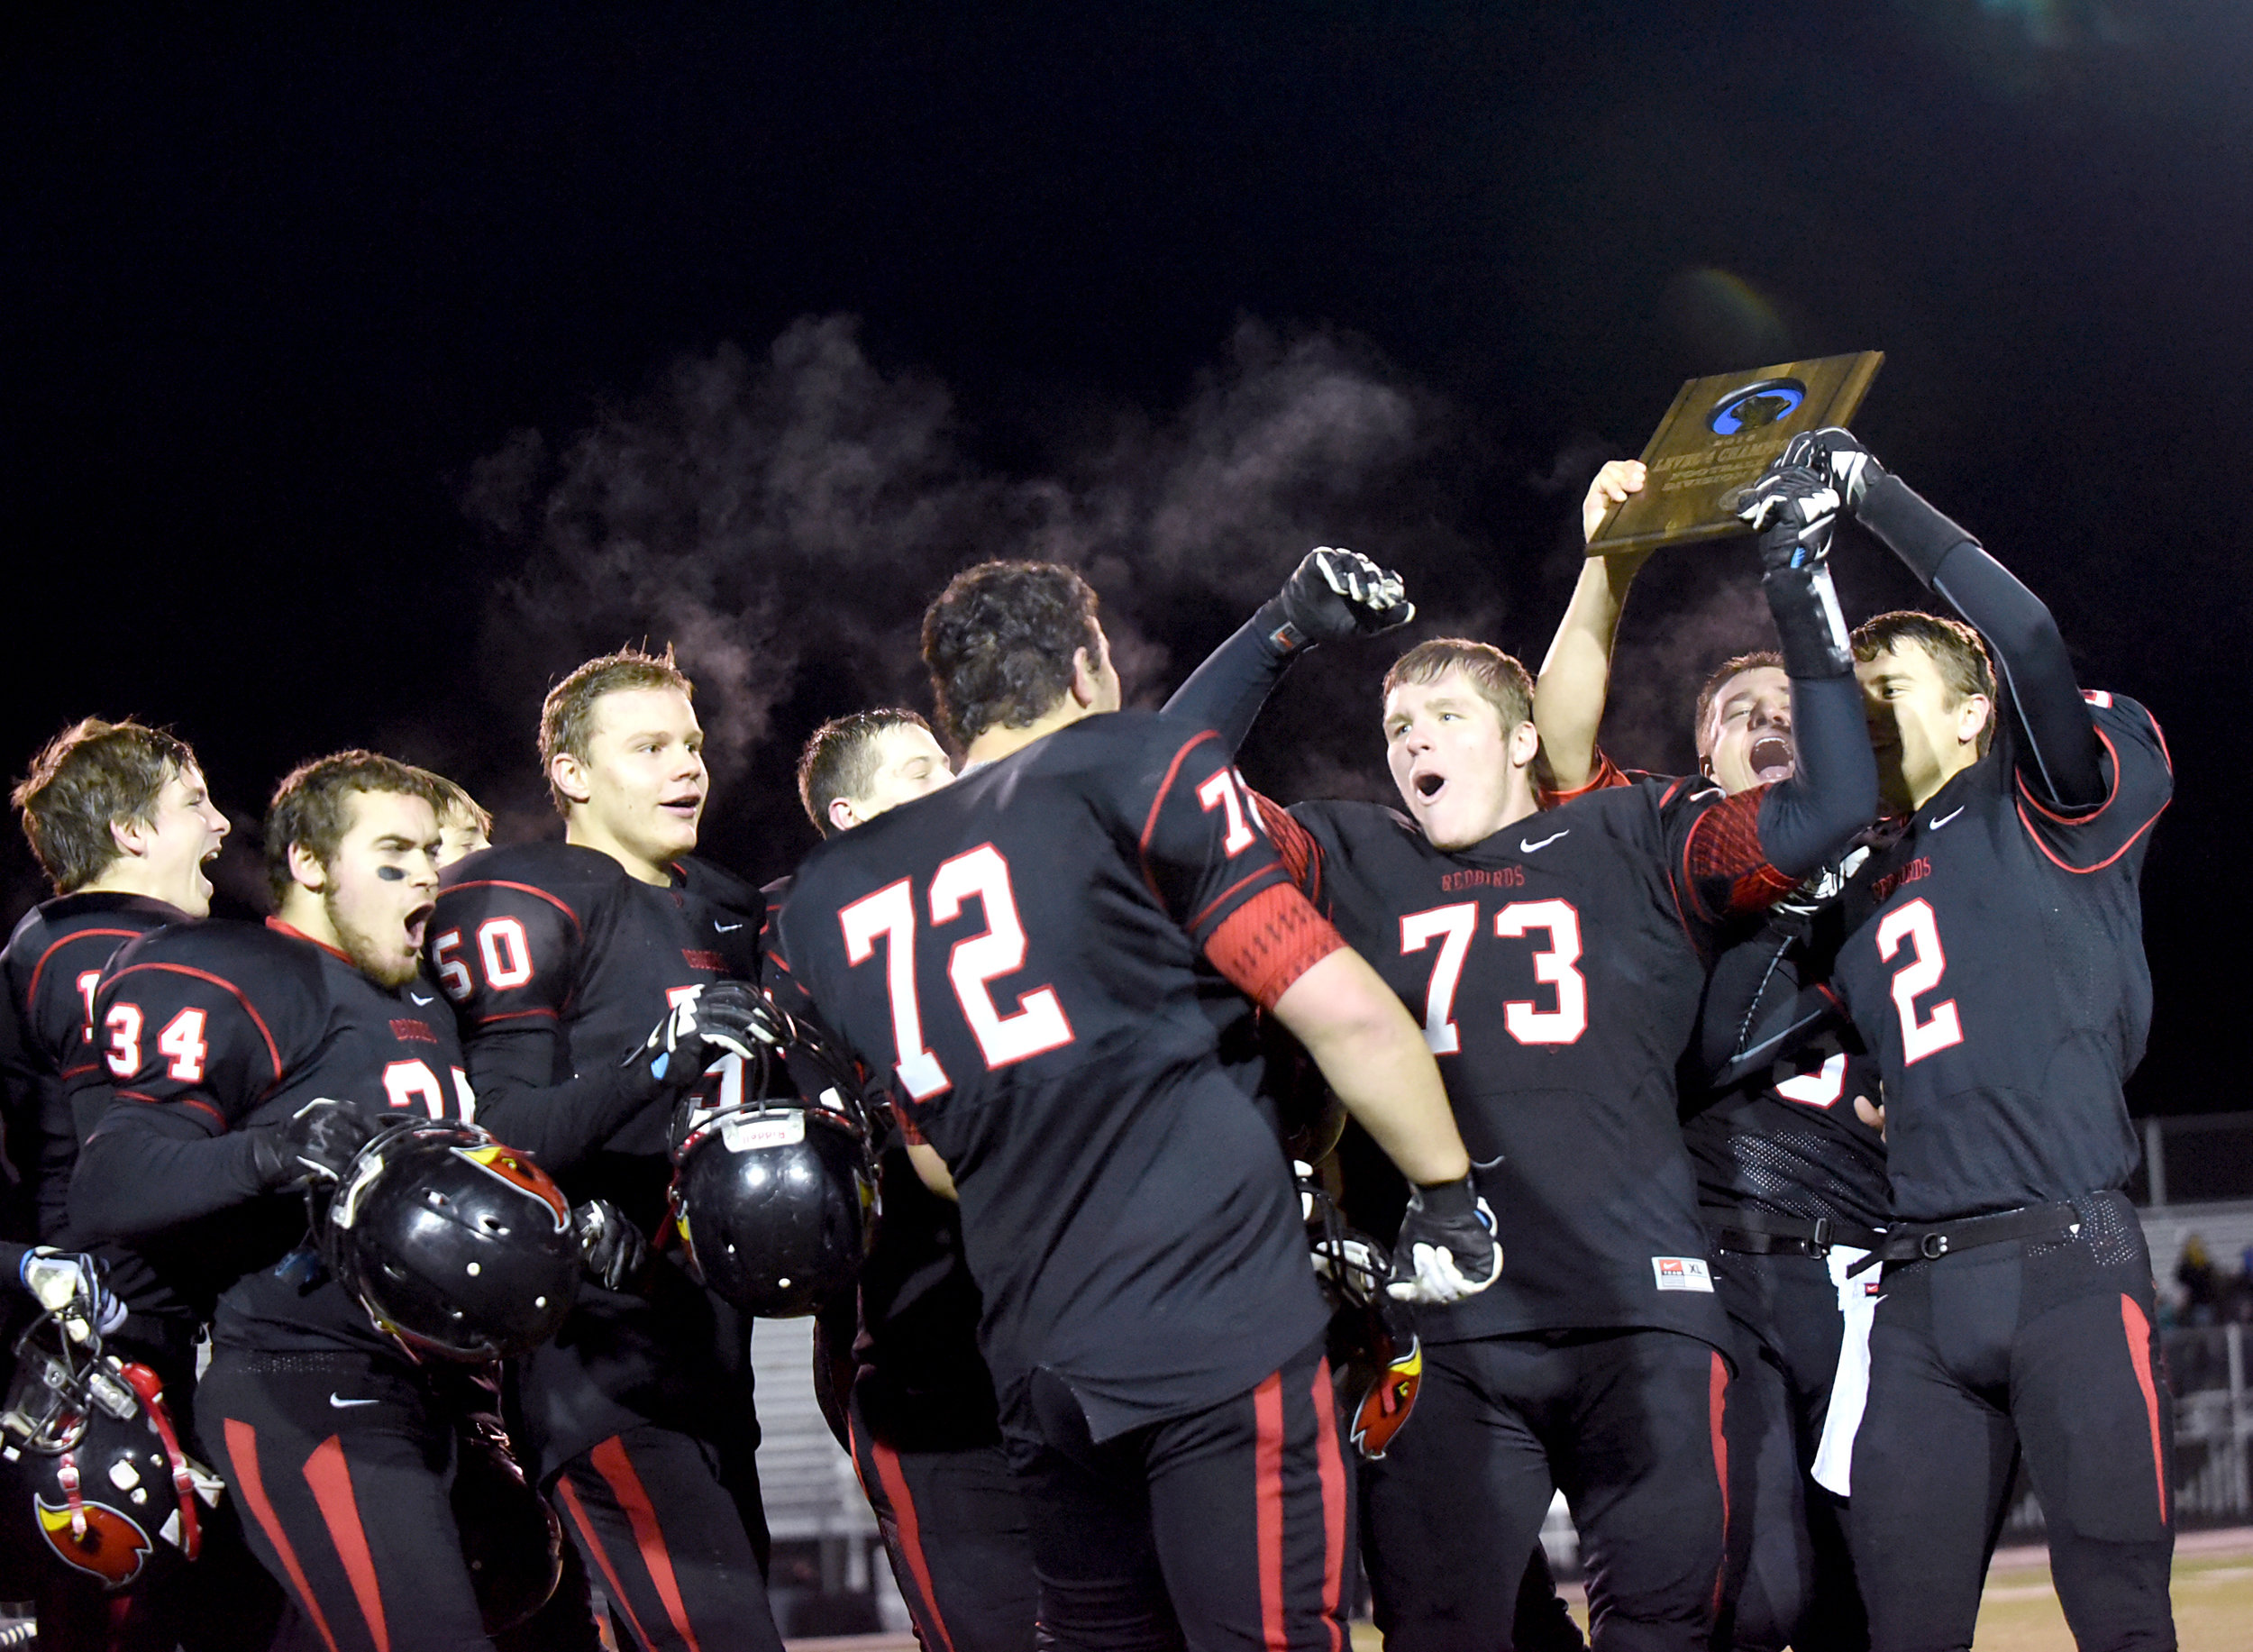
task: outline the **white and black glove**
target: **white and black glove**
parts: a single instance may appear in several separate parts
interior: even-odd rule
[[[1308,552],[1279,593],[1260,609],[1261,631],[1285,654],[1316,643],[1377,634],[1409,623],[1416,615],[1400,576],[1362,554],[1342,548],[1320,547]]]
[[[701,985],[686,992],[650,1034],[640,1050],[629,1054],[626,1065],[646,1058],[651,1076],[670,1090],[686,1090],[715,1063],[728,1054],[753,1060],[760,1046],[780,1047],[788,1035],[769,1006],[743,981],[723,981]]]
[[[1804,463],[1824,470],[1848,510],[1857,509],[1872,487],[1888,473],[1854,434],[1841,427],[1827,427],[1794,437],[1783,456],[1785,462]]]
[[[277,1191],[316,1182],[340,1181],[359,1152],[383,1127],[351,1102],[327,1098],[315,1098],[278,1126],[255,1134],[252,1160],[262,1188]]]
[[[640,1273],[649,1256],[648,1241],[616,1205],[605,1200],[591,1200],[572,1209],[573,1228],[580,1248],[588,1277],[607,1291],[625,1291]]]
[[[117,1330],[127,1316],[127,1305],[105,1286],[104,1264],[88,1253],[66,1253],[49,1246],[35,1246],[24,1253],[18,1268],[20,1280],[29,1293],[54,1316],[75,1341],[87,1342]]]
[[[1393,1250],[1394,1264],[1408,1274],[1387,1287],[1395,1299],[1428,1305],[1443,1305],[1461,1301],[1489,1288],[1500,1275],[1503,1261],[1493,1214],[1468,1176],[1458,1182],[1414,1185]]]
[[[1820,564],[1827,556],[1842,498],[1820,455],[1801,449],[1801,436],[1746,490],[1737,512],[1756,533],[1764,569],[1810,569]],[[1793,452],[1801,452],[1805,456],[1795,461]]]

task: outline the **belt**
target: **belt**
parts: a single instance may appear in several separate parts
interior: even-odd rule
[[[1882,1232],[1829,1217],[1811,1218],[1790,1217],[1746,1209],[1701,1207],[1713,1245],[1719,1250],[1756,1255],[1783,1255],[1826,1257],[1834,1245],[1874,1251],[1884,1239]]]
[[[1881,1262],[1911,1262],[1933,1259],[1959,1251],[2002,1242],[2052,1239],[2079,1234],[2081,1215],[2069,1200],[2045,1205],[2024,1207],[1992,1214],[1931,1223],[1903,1223],[1888,1229],[1880,1245],[1848,1271],[1850,1276]]]

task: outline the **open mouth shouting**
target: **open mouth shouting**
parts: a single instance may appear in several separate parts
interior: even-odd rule
[[[1764,733],[1752,741],[1747,751],[1747,763],[1756,781],[1763,783],[1779,782],[1791,778],[1795,767],[1795,754],[1789,735],[1777,732]]]
[[[410,950],[418,954],[423,947],[427,923],[434,912],[434,903],[424,903],[411,909],[405,917],[404,926]]]

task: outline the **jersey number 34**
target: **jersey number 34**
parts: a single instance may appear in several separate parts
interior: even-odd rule
[[[1073,1031],[1054,989],[1044,984],[1018,995],[1016,1010],[1004,1014],[992,997],[990,982],[1022,970],[1027,948],[1006,859],[988,843],[946,861],[933,874],[927,894],[929,921],[935,927],[955,923],[971,899],[980,902],[987,925],[985,932],[954,943],[946,971],[956,1001],[990,1071],[1071,1044]],[[872,958],[880,938],[884,943],[886,976],[900,1081],[913,1100],[926,1100],[947,1090],[953,1082],[926,1039],[914,967],[917,910],[909,880],[902,879],[846,906],[838,912],[849,965],[858,966]]]

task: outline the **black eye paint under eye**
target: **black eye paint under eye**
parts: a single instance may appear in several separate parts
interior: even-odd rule
[[[388,881],[405,881],[406,874],[404,869],[395,866],[386,865],[377,869],[377,876],[381,880]]]

